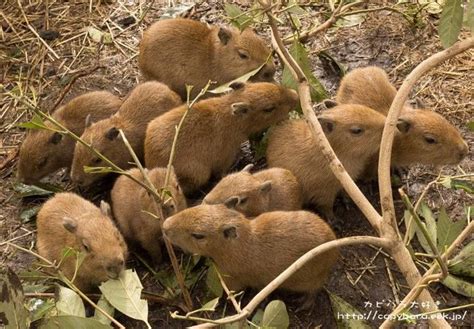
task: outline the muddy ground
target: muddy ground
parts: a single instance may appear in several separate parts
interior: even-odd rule
[[[136,83],[142,80],[137,67],[137,47],[143,30],[163,14],[165,7],[161,1],[140,4],[135,1],[116,3],[112,1],[89,8],[90,1],[50,2],[47,6],[43,2],[23,1],[21,9],[15,1],[6,1],[2,6],[1,82],[7,91],[15,91],[38,103],[44,109],[48,109],[56,102],[73,76],[100,64],[101,68],[76,81],[64,101],[89,90],[106,89],[123,98]],[[346,69],[369,65],[377,65],[386,69],[397,88],[405,76],[421,61],[441,49],[436,28],[438,16],[420,13],[416,27],[397,12],[389,11],[368,12],[360,24],[349,27],[332,28],[325,34],[312,39],[307,43],[314,71],[333,96],[341,77],[335,69],[317,56],[322,50],[330,55]],[[388,314],[394,301],[401,299],[409,290],[396,266],[385,253],[372,246],[347,248],[342,251],[342,258],[326,286],[328,291],[343,298],[362,312],[377,311],[381,314]],[[8,240],[27,248],[35,249],[35,222],[22,223],[19,216],[23,211],[44,202],[44,198],[21,199],[14,189],[18,149],[26,133],[14,125],[27,120],[32,116],[23,106],[5,95],[0,101],[0,241]],[[416,87],[411,98],[415,104],[421,104],[442,114],[460,130],[472,149],[474,137],[466,128],[466,123],[473,118],[474,53],[470,50],[430,72]],[[334,328],[335,324],[327,293],[322,291],[312,312],[296,311],[299,305],[298,296],[281,293],[274,293],[270,299],[283,299],[289,308],[291,328]],[[471,151],[469,156],[457,167],[441,168],[418,166],[404,172],[400,183],[412,199],[417,198],[427,183],[435,179],[441,169],[444,175],[456,175],[474,172],[473,155]],[[457,191],[437,185],[427,195],[428,204],[436,211],[443,205],[454,219],[462,216],[464,207],[473,204],[473,197],[462,191]],[[337,200],[336,213],[345,223],[338,237],[373,234],[373,230],[353,203]],[[184,16],[212,23],[227,23],[222,2],[204,1],[197,4]],[[150,303],[150,322],[154,328],[181,327],[187,324],[171,319],[169,314],[177,307],[160,303]],[[0,243],[0,265],[8,265],[18,272],[31,266],[33,257]],[[429,287],[434,299],[444,308],[468,303],[467,299],[438,284]],[[136,258],[132,257],[127,266],[136,268],[147,291],[162,292],[156,281]],[[114,33],[114,43],[100,46],[89,38],[83,29],[91,26]],[[50,49],[46,48],[30,31],[28,24],[39,31],[50,30]],[[324,17],[319,12],[325,9],[320,6],[306,6],[310,15],[303,19],[303,25]],[[64,173],[55,175],[51,180],[69,190],[73,188]],[[374,187],[362,186],[372,203],[379,209],[378,194]],[[198,284],[192,292],[197,305],[203,301],[202,284]],[[468,328],[474,323],[472,317],[468,316],[463,320],[452,322],[454,326]],[[124,317],[118,317],[129,328],[142,328],[142,324]],[[403,205],[397,196],[396,206],[399,219],[403,211]],[[268,39],[268,28],[259,26],[257,30]],[[242,303],[247,302],[255,292],[246,291]],[[104,193],[87,193],[96,202]],[[369,320],[372,327],[380,324],[381,320]],[[136,20],[143,11],[147,13],[142,21]],[[378,6],[375,0],[370,6]]]

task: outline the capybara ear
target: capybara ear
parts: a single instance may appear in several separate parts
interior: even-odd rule
[[[86,116],[85,123],[85,127],[87,128],[91,126],[92,124],[91,114],[90,113]]]
[[[110,140],[112,140],[116,139],[119,135],[119,131],[116,127],[112,127],[106,132],[105,137]]]
[[[235,209],[235,208],[240,202],[240,200],[238,196],[230,196],[225,202],[224,200],[224,204],[227,208],[231,209]]]
[[[226,28],[222,27],[220,27],[218,34],[218,36],[220,40],[223,45],[227,45],[227,44],[232,37],[232,34],[230,30]]]
[[[49,143],[55,144],[55,145],[59,143],[62,139],[63,135],[62,134],[58,132],[54,132],[49,141],[51,142]]]
[[[253,169],[254,165],[255,164],[249,164],[245,166],[241,171],[242,172],[249,172]]]
[[[243,88],[245,87],[245,83],[237,81],[229,85],[230,88],[234,90],[238,90]]]
[[[272,181],[270,180],[263,182],[260,187],[260,191],[264,192],[266,193],[271,191],[272,187]]]
[[[111,214],[111,208],[109,204],[103,200],[101,200],[100,205],[100,209],[103,215],[104,215],[110,218],[112,217]]]
[[[334,129],[334,125],[335,125],[334,121],[328,118],[320,117],[318,117],[318,121],[319,121],[322,127],[325,134],[327,134],[331,133]]]
[[[237,229],[235,226],[231,225],[225,225],[221,228],[223,228],[223,236],[227,239],[233,239],[237,238]]]
[[[397,123],[397,127],[399,131],[403,133],[407,133],[410,129],[411,128],[411,124],[408,120],[401,118],[399,118]]]
[[[77,230],[77,222],[73,219],[69,217],[64,217],[63,220],[63,225],[65,229],[72,233],[75,233]]]
[[[338,105],[339,105],[337,101],[330,99],[327,99],[323,100],[323,105],[324,105],[326,109],[332,108]]]
[[[248,113],[250,109],[250,105],[248,103],[242,102],[236,102],[238,103],[233,103],[231,106],[233,115],[242,115]]]

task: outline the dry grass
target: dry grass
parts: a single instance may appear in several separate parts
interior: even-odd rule
[[[6,0],[2,3],[0,39],[1,83],[6,91],[21,95],[49,111],[64,96],[64,101],[84,92],[99,89],[106,89],[122,97],[140,80],[136,58],[138,44],[144,29],[161,16],[168,1],[77,1],[64,2],[49,0],[44,1]],[[325,70],[316,54],[321,50],[327,51],[340,63],[349,68],[376,64],[385,68],[396,85],[423,59],[441,49],[438,39],[434,19],[424,17],[422,27],[415,29],[395,12],[369,13],[365,22],[358,27],[332,29],[324,36],[317,37],[308,43],[311,50],[313,67],[329,91],[334,92],[339,78],[329,70]],[[17,152],[25,134],[14,125],[32,117],[22,105],[3,94],[0,100],[0,235],[2,241],[11,239],[28,248],[34,248],[34,224],[20,224],[18,217],[21,211],[42,201],[38,200],[21,201],[14,191]],[[474,51],[471,50],[431,72],[419,85],[413,94],[413,98],[443,115],[460,129],[472,149],[474,142],[474,135],[466,129],[466,122],[474,118]],[[404,295],[407,291],[397,270],[382,251],[366,247],[344,252],[342,261],[329,285],[329,289],[336,292],[358,307],[366,300],[383,299],[395,299]],[[464,204],[473,204],[473,197],[461,191],[454,191],[437,186],[428,193],[429,204],[436,207],[445,206],[453,216],[462,214]],[[436,178],[438,171],[434,168],[420,167],[411,168],[403,182],[412,198],[419,196],[426,183]],[[221,1],[208,1],[195,6],[187,15],[214,23],[224,22],[223,5]],[[17,270],[27,267],[33,260],[0,243],[0,264],[7,264]],[[350,220],[341,235],[366,234],[370,229],[359,213],[352,206],[344,218]],[[292,324],[304,326],[321,324],[331,325],[327,308],[323,306],[312,320],[303,314],[292,314]],[[474,168],[473,152],[459,166],[443,169],[446,174],[472,173]],[[156,326],[166,326],[170,320],[166,310],[157,305],[151,308]],[[87,29],[92,27],[109,34],[111,43],[103,44],[93,40]],[[462,303],[463,299],[442,288],[438,298],[448,305],[454,299]],[[142,269],[140,274],[148,289],[155,283],[147,271]],[[308,26],[322,8],[314,7],[311,15],[302,22]],[[299,304],[289,299],[289,308],[292,313]],[[374,293],[374,287],[379,287],[381,293]],[[259,32],[265,34],[267,30],[259,28]],[[370,200],[377,202],[376,196]]]

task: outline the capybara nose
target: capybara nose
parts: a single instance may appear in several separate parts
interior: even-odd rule
[[[117,279],[122,271],[124,270],[124,262],[123,258],[119,258],[106,267],[108,277],[113,279]]]
[[[468,143],[464,143],[461,147],[459,153],[459,159],[460,161],[464,159],[468,154],[469,152],[469,148],[467,144]]]

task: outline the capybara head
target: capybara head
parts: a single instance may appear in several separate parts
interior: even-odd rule
[[[240,213],[223,205],[200,205],[182,211],[173,216],[166,219],[163,225],[163,234],[175,245],[188,252],[205,256],[211,256],[211,253],[222,249],[223,244],[229,243],[233,244],[237,242],[239,228],[247,227],[249,221]]]
[[[413,109],[408,111],[404,111],[399,118],[397,126],[400,133],[396,138],[394,147],[396,151],[394,162],[398,165],[409,165],[415,163],[437,165],[442,165],[457,164],[467,156],[469,150],[467,144],[463,139],[459,131],[453,126],[442,116],[430,110]]]
[[[288,113],[296,106],[299,99],[297,93],[293,90],[272,83],[263,82],[259,83],[253,83],[243,84],[237,83],[232,86],[235,90],[228,96],[232,103],[231,108],[232,114],[237,118],[236,123],[248,128],[248,133],[255,133],[263,130],[271,125],[288,118]]]
[[[371,154],[375,154],[379,148],[380,143],[385,121],[385,116],[363,105],[349,104],[343,104],[331,108],[321,113],[318,118],[324,132],[334,149],[338,149],[340,154],[349,154],[354,157],[360,156],[366,158]],[[346,148],[349,152],[343,152]]]
[[[249,172],[253,165],[247,165],[242,171],[226,176],[209,192],[203,200],[202,204],[224,204],[228,207],[236,210],[249,216],[257,216],[269,208],[270,198],[270,193],[272,188],[272,184],[271,180],[261,182]]]
[[[256,35],[254,31],[248,28],[241,32],[233,28],[221,27],[217,30],[217,40],[215,46],[215,56],[216,66],[222,68],[222,74],[227,76],[223,77],[222,81],[230,81],[251,71],[257,68],[264,63],[267,62],[257,74],[252,77],[252,81],[273,81],[273,77],[275,72],[275,66],[270,56],[271,52],[262,39]]]
[[[68,167],[72,160],[72,152],[68,152],[74,145],[74,141],[70,138],[58,132],[54,132],[47,130],[38,130],[36,131],[30,131],[21,146],[19,154],[18,171],[18,179],[23,182],[29,184],[35,183],[45,176],[63,167]]]
[[[123,169],[125,169],[130,158],[129,153],[120,134],[119,130],[124,128],[115,122],[115,118],[103,120],[93,124],[85,130],[81,138],[96,150],[114,163]],[[92,152],[85,146],[79,143],[76,143],[73,160],[71,168],[71,179],[80,186],[88,186],[103,176],[102,174],[90,174],[84,172],[84,167],[102,167],[107,165],[103,160]],[[125,136],[130,140],[129,136]]]
[[[80,271],[89,271],[96,274],[93,276],[99,280],[95,284],[108,280],[109,278],[116,279],[125,268],[125,261],[127,254],[127,247],[121,235],[110,219],[110,212],[108,204],[101,202],[101,218],[97,218],[97,214],[92,212],[81,215],[90,218],[75,218],[64,216],[63,221],[64,229],[75,236],[78,246],[81,246],[79,251],[84,252],[86,256],[81,266]]]

